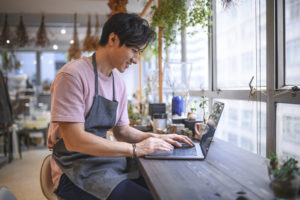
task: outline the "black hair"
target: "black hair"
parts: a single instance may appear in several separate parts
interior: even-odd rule
[[[137,14],[119,13],[110,17],[105,23],[103,27],[102,34],[99,43],[100,46],[105,46],[108,42],[109,36],[112,32],[117,35],[120,41],[120,47],[124,44],[129,47],[138,47],[142,45],[146,45],[147,46],[150,42],[154,40],[155,36],[155,32],[150,28],[149,24],[146,19],[140,18]]]

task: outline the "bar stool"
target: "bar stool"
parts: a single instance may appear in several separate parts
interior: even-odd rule
[[[45,197],[49,200],[62,200],[62,199],[55,195],[54,191],[53,193],[54,187],[54,185],[52,181],[51,172],[50,157],[51,159],[52,154],[48,154],[44,159],[41,166],[40,175],[40,183],[42,191]]]

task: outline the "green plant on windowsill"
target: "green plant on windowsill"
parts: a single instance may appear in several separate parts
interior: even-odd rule
[[[175,43],[176,39],[176,31],[180,31],[187,27],[194,27],[199,24],[203,28],[207,27],[211,25],[209,19],[212,14],[212,10],[210,8],[210,2],[207,0],[195,0],[191,1],[185,0],[162,0],[159,6],[159,8],[155,6],[152,7],[153,15],[151,25],[153,27],[162,27],[163,36],[165,44],[165,49],[167,49],[171,44]],[[187,5],[188,2],[191,5]]]
[[[207,121],[206,116],[207,116],[207,112],[206,110],[208,106],[208,100],[205,96],[201,96],[201,104],[200,102],[199,107],[202,109],[203,113],[203,122],[205,125]]]
[[[275,195],[280,198],[290,198],[292,199],[296,197],[299,188],[300,180],[300,171],[298,166],[297,165],[298,161],[293,158],[290,158],[284,161],[283,162],[281,166],[275,153],[273,153],[269,158],[268,170],[270,179],[271,181],[271,185]]]
[[[197,114],[196,116],[197,107],[196,106],[198,101],[196,100],[192,101],[194,102],[193,106],[190,108],[190,112],[188,112],[188,117],[187,115],[188,120],[196,120]]]

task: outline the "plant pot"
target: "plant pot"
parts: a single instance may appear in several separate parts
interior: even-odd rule
[[[188,117],[187,115],[188,120],[196,120],[197,116],[196,113],[192,112],[188,112]]]
[[[272,188],[276,197],[280,198],[289,199],[296,199],[298,191],[299,185],[299,178],[295,178],[284,180],[282,180],[274,179],[271,183]]]

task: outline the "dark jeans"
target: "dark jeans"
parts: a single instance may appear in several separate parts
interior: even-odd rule
[[[118,184],[117,186],[112,192],[108,198],[108,200],[142,200],[140,199],[147,200],[152,200],[153,198],[151,192],[149,191],[147,186],[142,176],[137,179],[127,179]],[[98,200],[97,198],[81,189],[71,182],[68,177],[64,174],[63,174],[60,179],[59,185],[56,191],[55,192],[57,195],[65,200]]]

